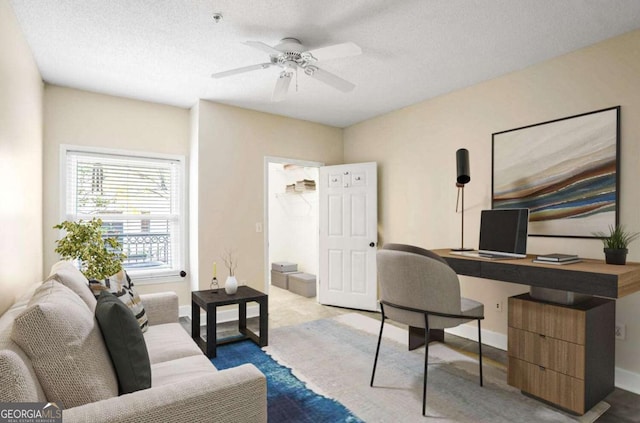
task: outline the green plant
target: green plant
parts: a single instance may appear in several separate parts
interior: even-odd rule
[[[605,248],[612,249],[626,249],[629,244],[640,236],[640,233],[636,232],[633,233],[626,230],[623,225],[614,226],[610,224],[609,229],[609,234],[602,232],[594,232],[593,235],[600,238]]]
[[[89,221],[66,221],[54,226],[54,229],[64,229],[66,233],[64,237],[56,241],[57,245],[55,250],[63,259],[78,260],[81,272],[89,279],[103,279],[118,273],[122,268],[121,262],[127,257],[121,253],[122,246],[115,237],[103,238],[102,219],[94,218]]]

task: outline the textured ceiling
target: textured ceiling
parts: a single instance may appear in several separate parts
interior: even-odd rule
[[[640,27],[640,1],[630,0],[254,0],[60,0],[52,1],[10,0],[45,81],[53,84],[189,108],[202,99],[343,127],[558,56]],[[308,49],[352,40],[362,48],[363,55],[318,63],[320,67],[356,84],[355,91],[344,94],[300,73],[298,81],[293,81],[286,99],[279,103],[271,103],[271,95],[279,72],[275,67],[217,80],[208,77],[211,73],[268,61],[268,54],[241,43],[250,39],[275,46],[284,37],[297,37]],[[215,24],[211,16],[217,11],[224,15],[222,22]]]

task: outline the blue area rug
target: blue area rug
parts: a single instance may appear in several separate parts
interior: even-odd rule
[[[251,341],[243,341],[217,347],[217,357],[211,360],[218,370],[234,367],[247,363],[254,364],[267,378],[268,419],[270,423],[283,422],[329,422],[333,423],[342,422],[363,422],[340,403],[320,395],[307,388],[305,384],[293,375],[291,369],[280,365]]]

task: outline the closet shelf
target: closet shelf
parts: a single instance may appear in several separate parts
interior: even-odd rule
[[[278,200],[283,208],[289,213],[292,213],[296,215],[308,215],[317,203],[318,196],[317,195],[317,191],[297,191],[295,192],[276,193],[275,196]],[[306,211],[300,214],[299,208],[296,204],[302,205],[304,204]]]
[[[313,195],[318,193],[318,191],[314,190],[306,190],[304,191],[299,191],[276,193],[276,197],[287,197],[304,196],[308,196]]]

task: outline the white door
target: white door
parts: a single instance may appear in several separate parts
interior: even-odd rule
[[[373,162],[321,167],[319,182],[319,247],[320,253],[318,287],[318,301],[323,304],[366,310],[377,310],[377,276],[376,269],[377,223],[377,164]]]

